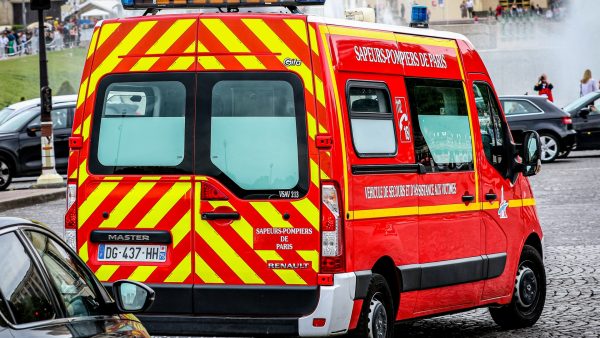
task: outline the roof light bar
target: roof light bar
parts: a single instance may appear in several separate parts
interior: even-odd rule
[[[259,7],[282,6],[290,7],[297,6],[324,5],[326,0],[298,0],[294,1],[284,0],[121,0],[124,9],[163,8],[208,8],[231,7],[241,8],[242,7]]]

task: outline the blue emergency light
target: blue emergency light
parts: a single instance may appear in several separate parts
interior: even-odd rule
[[[268,7],[277,6],[292,7],[301,6],[324,5],[326,0],[297,0],[293,1],[285,0],[121,0],[124,9],[136,9],[153,8],[157,9],[166,8],[222,8],[227,7],[231,8],[254,7]]]
[[[425,6],[419,5],[415,5],[412,7],[411,20],[410,27],[424,28],[428,28],[427,7]]]

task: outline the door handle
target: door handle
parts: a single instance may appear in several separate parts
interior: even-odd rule
[[[202,220],[239,220],[240,218],[240,214],[236,212],[205,212],[207,213],[202,213],[201,216]]]
[[[465,203],[469,203],[474,201],[475,200],[475,196],[473,195],[469,195],[468,192],[463,195],[462,197],[462,201]]]
[[[488,201],[493,201],[497,199],[497,194],[493,193],[486,193],[485,195],[485,199]]]

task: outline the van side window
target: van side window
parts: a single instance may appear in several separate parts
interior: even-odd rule
[[[409,98],[415,137],[415,153],[417,162],[424,165],[428,172],[444,172],[467,171],[473,170],[473,157],[472,138],[468,112],[462,81],[419,79],[405,79]]]
[[[474,93],[479,119],[480,129],[482,136],[483,148],[487,159],[499,172],[504,173],[506,168],[503,159],[503,146],[506,135],[504,130],[499,108],[492,90],[487,84],[479,82],[474,84]]]
[[[100,174],[167,174],[184,173],[192,170],[182,170],[186,163],[191,167],[191,142],[186,142],[186,138],[190,133],[193,121],[193,88],[184,76],[177,78],[172,75],[159,74],[149,75],[128,74],[107,77],[100,85],[97,101],[93,127],[92,150],[90,168],[92,172]]]
[[[390,108],[389,93],[386,84],[362,82],[349,82],[347,95],[348,99],[348,109],[350,116],[350,121],[354,148],[359,156],[370,156],[391,157],[396,153],[397,147],[395,134],[393,113]]]

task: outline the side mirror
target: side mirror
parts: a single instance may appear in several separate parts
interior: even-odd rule
[[[155,292],[149,287],[144,284],[138,282],[127,280],[118,280],[113,285],[113,292],[118,310],[124,313],[136,313],[145,311],[150,308],[155,298]]]
[[[522,159],[521,170],[526,177],[536,175],[541,169],[541,143],[540,138],[538,133],[534,131],[528,131],[523,134],[522,155]]]
[[[587,106],[586,108],[582,108],[579,113],[579,116],[585,119],[586,118],[587,118],[590,113],[590,110]]]
[[[37,133],[37,132],[41,131],[41,125],[37,124],[33,124],[28,126],[27,126],[26,130],[28,136],[33,137],[38,136]]]

